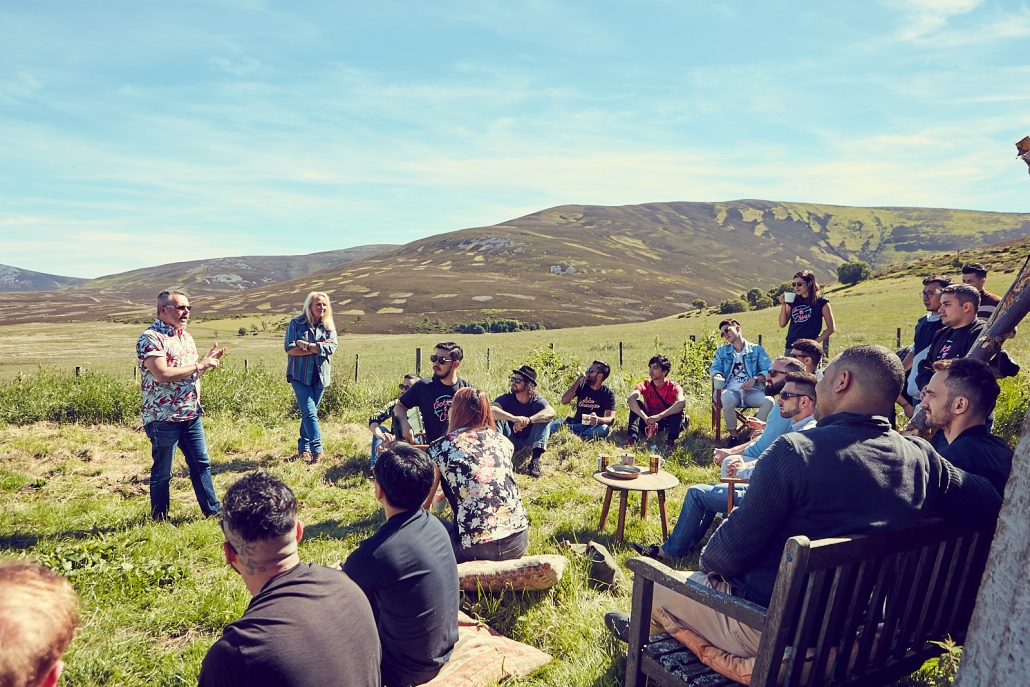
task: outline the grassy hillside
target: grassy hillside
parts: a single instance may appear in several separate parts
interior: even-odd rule
[[[85,281],[80,278],[55,275],[36,272],[6,265],[0,264],[0,292],[23,291],[44,291],[53,290]]]

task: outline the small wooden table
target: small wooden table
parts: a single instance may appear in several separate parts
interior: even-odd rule
[[[669,535],[669,530],[666,506],[665,491],[679,486],[679,480],[670,473],[660,470],[656,473],[642,472],[638,478],[628,480],[608,477],[603,471],[595,471],[591,477],[607,487],[599,524],[599,531],[604,531],[610,508],[613,491],[620,491],[619,511],[616,534],[616,541],[623,542],[628,495],[629,491],[641,491],[641,519],[647,519],[648,492],[655,491],[658,495],[663,536],[666,540]]]

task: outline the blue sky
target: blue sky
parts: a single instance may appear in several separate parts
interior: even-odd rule
[[[304,253],[378,242],[403,243],[439,232],[491,224],[566,202],[615,205],[656,201],[711,201],[750,198],[871,206],[920,206],[1030,212],[1030,181],[1012,143],[1030,133],[1030,9],[1026,3],[967,0],[886,0],[882,2],[566,2],[543,0],[324,2],[59,2],[4,0],[0,4],[0,262],[38,271],[88,277],[174,261],[229,255]]]

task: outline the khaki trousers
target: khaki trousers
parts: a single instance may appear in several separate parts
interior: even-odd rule
[[[672,617],[677,624],[698,634],[720,649],[737,656],[745,658],[757,656],[762,633],[754,629],[656,583],[654,589],[651,622],[651,634],[657,634],[665,631],[655,611],[660,607]],[[718,575],[711,575],[701,572],[684,571],[680,573],[685,580],[689,579],[713,589],[730,594],[730,585]]]

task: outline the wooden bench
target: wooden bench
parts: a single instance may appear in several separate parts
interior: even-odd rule
[[[635,573],[625,687],[643,687],[647,679],[668,687],[720,687],[737,684],[704,665],[691,651],[667,634],[648,637],[653,587],[656,582],[764,632],[749,684],[770,687],[777,684],[780,671],[785,673],[784,685],[886,685],[917,670],[925,661],[943,651],[931,642],[950,637],[960,644],[964,639],[991,542],[990,533],[976,533],[940,520],[931,520],[904,531],[892,534],[809,541],[805,536],[792,537],[785,545],[769,609],[683,579],[662,563],[646,558],[631,558],[626,565]],[[801,680],[807,662],[807,680]]]

